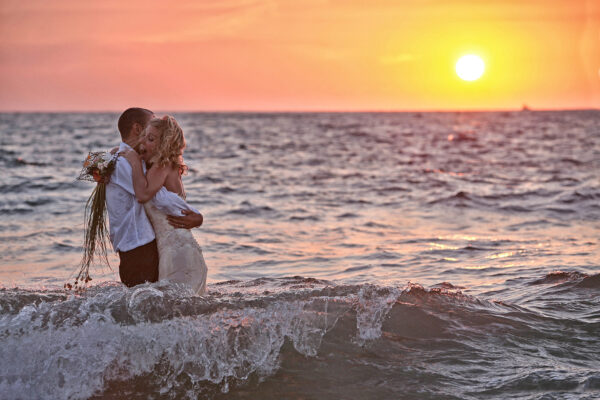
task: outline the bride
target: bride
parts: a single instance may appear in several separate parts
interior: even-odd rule
[[[186,172],[187,167],[183,162],[183,151],[185,147],[185,141],[182,130],[176,120],[171,116],[166,116],[162,118],[154,118],[148,124],[141,138],[140,149],[140,154],[131,149],[121,154],[131,163],[134,191],[138,201],[144,203],[144,207],[155,232],[159,256],[159,280],[166,280],[191,285],[196,293],[203,294],[206,288],[207,267],[205,263],[201,249],[189,229],[174,228],[168,223],[166,214],[161,211],[150,201],[163,186],[169,191],[175,193],[185,200],[185,193],[181,175]],[[142,159],[149,168],[144,175]]]

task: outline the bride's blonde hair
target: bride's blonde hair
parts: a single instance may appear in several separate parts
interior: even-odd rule
[[[156,164],[163,167],[170,166],[179,170],[180,174],[186,173],[188,168],[184,163],[182,154],[186,144],[182,129],[177,122],[174,117],[167,115],[161,118],[153,118],[148,125],[156,128],[159,133],[159,137],[154,156],[149,160],[151,164]]]

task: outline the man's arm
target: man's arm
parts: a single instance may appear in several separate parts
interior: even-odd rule
[[[186,215],[182,216],[177,216],[167,215],[167,219],[170,225],[176,228],[190,229],[201,226],[203,222],[203,218],[202,214],[187,210],[183,210],[182,213]]]
[[[173,227],[189,229],[202,225],[203,221],[203,216],[199,211],[192,207],[180,197],[174,193],[170,192],[163,187],[156,193],[156,194],[152,201],[154,205],[168,216],[169,222]]]

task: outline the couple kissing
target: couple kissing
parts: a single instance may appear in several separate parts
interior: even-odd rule
[[[203,216],[185,201],[185,192],[181,176],[188,170],[183,161],[183,152],[186,145],[182,129],[172,116],[157,118],[152,111],[141,108],[129,108],[122,113],[118,121],[118,127],[122,140],[118,147],[114,168],[105,187],[105,202],[109,220],[110,242],[120,258],[119,273],[122,282],[130,287],[146,282],[165,280],[190,285],[196,294],[203,294],[206,289],[207,267],[200,247],[189,229],[202,225]]]

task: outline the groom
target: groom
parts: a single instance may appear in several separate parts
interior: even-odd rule
[[[106,203],[109,217],[110,229],[110,238],[114,249],[118,252],[120,260],[119,273],[121,281],[129,287],[146,282],[156,282],[158,278],[158,253],[154,231],[141,203],[136,200],[133,184],[131,167],[128,161],[123,157],[119,157],[109,182],[106,187]],[[122,141],[119,146],[119,152],[135,147],[148,122],[154,117],[154,113],[149,110],[141,108],[129,108],[122,113],[118,121],[118,127]],[[201,225],[203,221],[203,215],[191,211],[183,210],[184,216],[168,216],[169,223],[176,228],[190,229]],[[157,196],[156,201],[161,201],[161,205],[167,209],[176,210],[168,200],[168,196]]]

